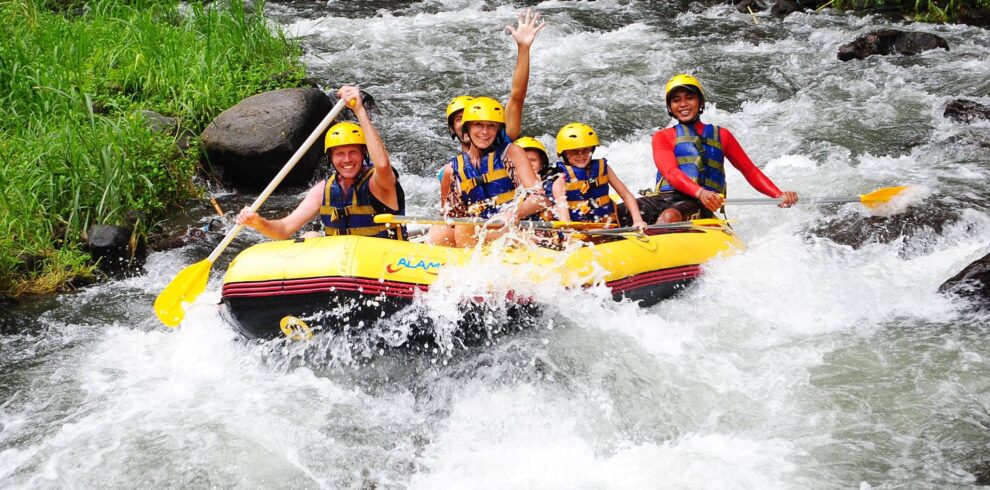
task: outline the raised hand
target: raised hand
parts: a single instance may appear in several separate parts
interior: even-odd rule
[[[525,13],[520,12],[518,15],[518,23],[517,27],[509,26],[505,26],[518,45],[527,47],[531,46],[540,30],[544,28],[546,24],[545,21],[540,22],[540,13],[531,14],[531,9],[527,9]]]

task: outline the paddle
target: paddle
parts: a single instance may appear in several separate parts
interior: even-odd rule
[[[465,225],[484,226],[488,228],[500,228],[504,226],[504,222],[498,219],[488,220],[481,218],[453,218],[431,217],[403,216],[388,214],[378,214],[373,218],[376,223],[410,224],[433,225]],[[582,222],[547,221],[535,221],[523,220],[517,223],[520,228],[533,229],[559,229],[563,228],[578,229],[598,229],[607,227],[606,223]]]
[[[648,225],[645,230],[667,230],[690,229],[712,229],[726,225],[729,222],[721,219],[708,218],[695,220],[670,223],[664,223]],[[626,227],[584,231],[583,233],[587,235],[618,235],[634,233],[640,233],[640,228],[630,226]]]
[[[838,197],[834,197],[830,196],[805,198],[805,200],[813,204],[832,203],[843,203],[860,202],[872,209],[884,204],[907,189],[907,186],[899,186],[895,187],[888,187],[879,189],[870,193],[858,196]],[[744,198],[742,199],[725,199],[724,204],[747,205],[780,204],[781,198]]]
[[[193,302],[205,289],[210,271],[214,262],[244,227],[244,225],[236,225],[206,259],[186,267],[175,277],[157,297],[154,304],[154,310],[160,321],[168,327],[177,327],[184,317],[184,304]],[[321,135],[344,107],[346,101],[342,98],[337,103],[264,190],[250,206],[250,211],[257,211],[275,189]]]

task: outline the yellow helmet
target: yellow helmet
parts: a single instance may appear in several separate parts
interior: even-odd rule
[[[514,144],[525,150],[534,150],[542,153],[545,163],[549,162],[549,158],[548,153],[544,145],[537,139],[528,136],[526,137],[522,137],[516,140]]]
[[[447,106],[446,111],[446,118],[449,125],[450,121],[450,117],[456,112],[464,109],[468,102],[469,102],[475,98],[467,95],[464,95],[453,98]]]
[[[599,145],[599,140],[593,128],[585,124],[576,122],[568,124],[561,128],[556,137],[556,150],[558,155],[562,155],[564,151],[589,147],[595,147]]]
[[[503,106],[497,101],[488,97],[477,97],[467,103],[462,118],[463,123],[475,121],[487,121],[505,124],[505,112]]]
[[[671,96],[673,91],[678,88],[684,88],[696,94],[700,97],[701,106],[699,114],[703,111],[705,98],[705,95],[701,85],[696,77],[686,74],[679,74],[672,77],[667,83],[665,87],[665,99],[669,114],[673,115],[669,110]]]
[[[366,141],[360,126],[352,122],[340,122],[331,127],[326,134],[325,143],[325,151],[335,147],[354,144],[366,145]]]

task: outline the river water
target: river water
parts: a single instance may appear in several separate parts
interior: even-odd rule
[[[220,277],[232,250],[215,266],[210,285],[176,331],[161,326],[150,309],[154,298],[180,269],[208,255],[209,244],[152,254],[142,275],[6,308],[0,315],[0,488],[96,487],[507,488],[934,488],[973,486],[990,450],[990,318],[965,301],[936,293],[940,283],[986,252],[990,237],[990,123],[961,124],[942,118],[943,104],[958,96],[990,103],[990,35],[977,27],[906,24],[879,17],[795,14],[784,19],[738,14],[731,7],[607,1],[534,3],[549,23],[534,45],[524,130],[549,144],[560,125],[578,119],[596,127],[604,143],[598,150],[633,189],[649,187],[654,174],[648,142],[656,128],[668,125],[659,85],[677,71],[697,74],[709,95],[705,119],[731,129],[755,161],[780,187],[808,195],[858,195],[880,187],[909,184],[913,189],[892,218],[871,218],[860,206],[732,207],[728,213],[748,250],[707,265],[703,279],[680,296],[650,308],[612,301],[601,287],[579,292],[539,288],[528,292],[549,306],[524,329],[451,350],[376,350],[357,340],[324,337],[311,345],[245,342],[216,313]],[[436,212],[436,168],[454,152],[441,118],[447,100],[463,93],[506,98],[516,49],[501,27],[513,22],[518,6],[473,0],[388,3],[330,1],[269,4],[270,20],[303,40],[311,73],[333,85],[356,83],[375,97],[382,112],[377,118],[416,214]],[[946,38],[952,50],[844,63],[835,59],[838,46],[871,29],[886,26],[936,33]],[[489,263],[444,277],[445,287],[424,297],[418,311],[440,325],[450,324],[460,298],[471,296],[480,276],[513,280]],[[756,196],[736,171],[728,171],[732,197]],[[251,197],[221,195],[221,203],[233,210]],[[206,206],[190,209],[190,222],[206,223]],[[251,232],[235,242],[234,249],[262,240]],[[270,208],[287,208],[297,195],[275,199]],[[513,331],[496,310],[489,324]]]

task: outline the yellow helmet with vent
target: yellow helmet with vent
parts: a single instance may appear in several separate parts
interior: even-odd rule
[[[463,123],[478,121],[486,121],[500,123],[505,123],[505,112],[503,107],[497,100],[487,97],[477,97],[467,103],[462,118]]]
[[[352,122],[340,122],[331,127],[326,134],[325,143],[325,152],[334,147],[353,144],[366,145],[366,141],[362,130],[360,126]]]
[[[568,124],[561,128],[556,137],[556,150],[558,155],[562,155],[564,151],[589,147],[595,147],[599,145],[599,140],[595,131],[589,125],[577,122]]]

